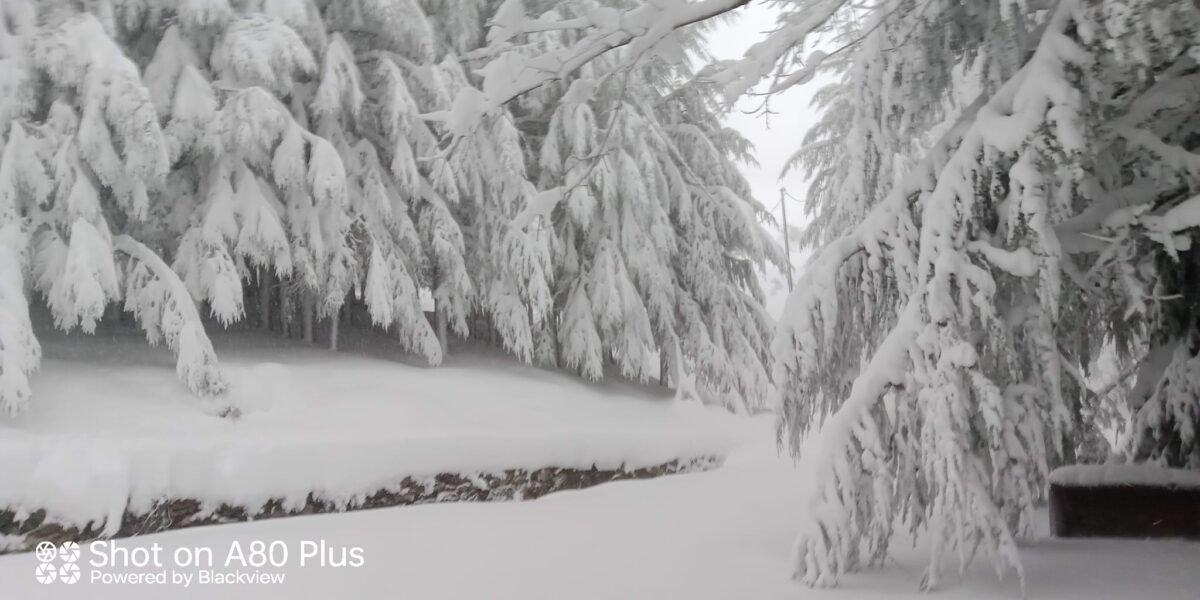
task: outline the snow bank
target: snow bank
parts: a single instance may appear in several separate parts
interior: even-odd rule
[[[885,568],[844,576],[839,590],[811,589],[789,578],[793,566],[788,557],[807,484],[790,457],[777,457],[771,419],[760,419],[749,443],[734,450],[723,468],[703,473],[605,485],[581,491],[553,494],[532,502],[435,504],[194,528],[119,541],[128,549],[161,545],[167,564],[178,548],[211,548],[218,555],[217,570],[225,573],[219,558],[237,541],[244,548],[254,541],[285,543],[293,552],[284,568],[262,570],[286,576],[275,585],[107,585],[90,581],[94,568],[83,561],[82,579],[74,586],[38,584],[34,576],[38,561],[33,553],[0,556],[0,575],[6,598],[184,599],[323,600],[338,598],[411,598],[425,600],[560,600],[658,600],[675,597],[691,600],[938,600],[942,599],[1017,600],[1023,596],[1015,579],[998,580],[988,561],[976,560],[960,580],[947,581],[940,593],[932,595],[917,591],[928,548],[898,540]],[[1035,600],[1195,600],[1200,586],[1200,544],[1178,541],[1041,539],[1024,545],[1028,598]],[[338,568],[298,564],[297,549],[303,541],[322,541],[331,547],[361,547],[363,566]],[[134,569],[104,569],[108,572],[128,572]]]
[[[625,384],[586,385],[569,376],[523,367],[506,359],[480,353],[459,355],[439,369],[418,368],[352,353],[336,353],[252,334],[214,336],[233,389],[226,399],[242,413],[237,419],[214,417],[176,381],[168,358],[133,335],[96,337],[42,335],[46,358],[32,383],[40,392],[25,414],[0,424],[0,508],[14,511],[18,519],[44,508],[48,522],[83,527],[90,523],[114,534],[125,510],[142,515],[162,499],[198,499],[209,512],[223,505],[256,509],[271,499],[282,499],[284,509],[303,507],[308,495],[341,504],[356,501],[405,477],[549,467],[631,469],[704,456],[722,457],[745,435],[744,422],[722,411],[674,403],[653,389]],[[366,350],[399,354],[389,338],[385,347],[366,345]]]
[[[1122,486],[1146,486],[1200,489],[1200,472],[1187,470],[1166,468],[1142,464],[1114,464],[1110,465],[1071,465],[1055,469],[1049,476],[1050,484],[1072,487]]]

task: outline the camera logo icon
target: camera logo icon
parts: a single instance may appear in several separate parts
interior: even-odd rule
[[[76,583],[80,579],[81,573],[77,562],[80,558],[81,550],[79,544],[73,541],[68,541],[58,546],[49,541],[43,541],[37,544],[34,553],[39,563],[35,569],[35,578],[39,583],[48,585],[57,581],[70,585]]]

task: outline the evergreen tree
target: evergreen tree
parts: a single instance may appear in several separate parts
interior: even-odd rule
[[[1080,373],[1109,339],[1128,352],[1163,325],[1145,291],[1163,283],[1177,267],[1160,260],[1157,274],[1147,261],[1175,252],[1171,235],[1096,244],[1125,215],[1171,208],[1168,190],[1187,171],[1161,172],[1139,202],[1124,191],[1172,140],[1154,121],[1176,119],[1160,106],[1161,79],[1173,79],[1190,32],[1179,25],[1196,21],[1195,8],[1143,2],[1124,14],[1115,5],[1062,2],[1048,13],[1013,5],[937,3],[916,13],[911,3],[881,3],[864,34],[853,42],[841,114],[831,110],[815,142],[834,139],[839,127],[870,128],[872,136],[849,146],[849,160],[812,147],[805,158],[818,174],[811,198],[820,214],[811,241],[829,240],[789,303],[776,343],[777,375],[783,386],[785,439],[796,440],[815,422],[823,423],[823,442],[811,459],[826,480],[810,497],[811,517],[798,542],[798,574],[812,584],[826,584],[860,563],[882,560],[898,512],[904,527],[928,532],[933,543],[923,586],[936,587],[948,556],[969,556],[978,545],[990,550],[999,563],[1021,571],[1012,536],[1030,533],[1034,505],[1042,496],[1049,464],[1074,455],[1083,436],[1087,385]],[[925,149],[925,158],[894,186],[877,171],[891,156],[915,153],[891,137],[915,125]],[[874,355],[851,384],[836,376],[866,353]],[[1185,409],[1171,408],[1163,430],[1195,417]],[[857,172],[870,187],[836,185]],[[1176,406],[1195,405],[1196,395],[1171,394]],[[954,40],[925,30],[935,24]],[[1111,253],[1133,243],[1117,262]],[[1132,129],[1151,126],[1153,139]],[[1137,417],[1154,423],[1153,408]],[[1115,119],[1131,129],[1102,126]],[[1147,22],[1174,25],[1152,31]]]
[[[437,134],[421,121],[407,85],[431,69],[433,36],[414,3],[225,2],[183,3],[103,2],[85,5],[64,1],[6,3],[4,48],[6,152],[2,159],[7,262],[20,266],[30,258],[30,273],[60,327],[93,331],[107,304],[126,294],[126,307],[140,318],[152,343],[164,338],[178,355],[180,376],[197,394],[217,395],[225,388],[194,302],[204,303],[216,321],[226,326],[245,316],[244,288],[256,286],[268,307],[276,277],[284,323],[292,318],[289,307],[302,306],[306,337],[310,337],[312,315],[335,317],[351,290],[368,290],[366,302],[376,324],[396,325],[403,345],[436,363],[442,356],[417,300],[419,286],[431,285],[426,252],[460,289],[469,289],[458,226],[416,166],[416,155],[437,149]],[[20,276],[6,278],[3,298],[14,317],[5,329],[4,406],[14,412],[28,396],[25,375],[37,366],[37,348],[22,304],[24,285]],[[363,76],[359,55],[376,50],[398,54]],[[431,221],[425,241],[416,233],[415,217]],[[436,78],[424,91],[447,99]],[[410,57],[414,73],[404,73],[396,63]],[[421,201],[436,208],[421,213]]]
[[[57,327],[93,332],[108,303],[120,299],[123,280],[128,287],[127,306],[138,316],[152,343],[164,338],[177,357],[178,373],[192,391],[203,396],[218,395],[226,386],[199,317],[178,276],[149,248],[120,233],[129,222],[148,218],[151,192],[167,185],[169,143],[160,126],[149,91],[142,85],[138,66],[125,55],[113,37],[117,26],[112,11],[79,12],[66,2],[5,2],[4,66],[6,147],[0,161],[0,226],[5,233],[7,264],[3,295],[9,313],[0,343],[5,349],[1,404],[9,413],[18,412],[29,396],[26,375],[38,366],[38,346],[29,325],[27,308],[16,307],[24,293],[23,263],[29,258],[29,274],[49,306]],[[127,258],[130,265],[118,270],[117,257]]]
[[[815,218],[804,242],[822,248],[789,301],[773,344],[775,382],[780,386],[781,436],[798,455],[801,436],[819,424],[822,438],[804,458],[815,475],[797,548],[797,577],[822,586],[864,563],[881,563],[895,527],[927,533],[931,546],[923,588],[935,587],[953,556],[965,562],[981,548],[1020,574],[1014,537],[1029,532],[1033,507],[1041,498],[1050,465],[1080,453],[1097,406],[1086,372],[1104,347],[1135,368],[1136,386],[1109,385],[1128,400],[1131,456],[1176,465],[1200,465],[1195,434],[1200,403],[1193,376],[1197,353],[1192,248],[1195,234],[1196,134],[1194,82],[1197,9],[1193,4],[1158,0],[1061,0],[1055,3],[882,0],[863,4],[837,0],[809,0],[786,7],[775,29],[737,61],[715,66],[707,75],[734,98],[761,84],[768,95],[811,80],[818,70],[841,72],[842,80],[818,96],[827,114],[795,158],[815,177],[809,200]],[[743,0],[637,4],[616,12],[530,18],[513,0],[491,39],[497,63],[551,65],[555,68],[497,71],[477,113],[607,59],[613,70],[627,69],[690,26],[742,6]],[[521,34],[543,31],[569,31],[573,42],[522,60],[513,59]],[[813,35],[823,38],[822,50],[812,50]]]
[[[679,385],[695,380],[703,397],[734,407],[761,408],[769,391],[767,340],[770,324],[761,307],[762,294],[753,271],[767,260],[780,261],[781,254],[759,223],[765,212],[750,196],[734,161],[749,159],[747,141],[721,125],[713,87],[695,84],[682,52],[703,52],[702,37],[698,31],[633,61],[620,54],[588,64],[579,74],[519,100],[527,137],[538,147],[537,180],[544,191],[532,198],[516,223],[558,241],[562,248],[556,255],[559,357],[564,365],[594,379],[602,377],[605,362],[610,360],[625,377],[647,379],[655,375]],[[521,37],[519,48],[531,54],[554,53],[575,43],[577,35],[553,31]],[[557,4],[540,18],[543,23],[617,11],[614,5],[582,2]]]
[[[694,37],[656,49],[658,58],[635,69],[612,69],[577,80],[584,87],[601,80],[606,98],[557,103],[566,88],[554,89],[514,109],[485,106],[508,62],[487,61],[485,22],[490,7],[470,2],[267,0],[186,2],[15,0],[5,3],[0,52],[4,147],[0,155],[0,227],[4,233],[0,405],[14,413],[29,399],[28,376],[38,365],[39,351],[28,316],[29,289],[41,291],[58,327],[93,332],[108,303],[119,301],[140,320],[152,344],[163,340],[177,354],[179,377],[197,394],[214,397],[225,389],[203,321],[227,327],[248,317],[313,341],[315,319],[329,319],[332,347],[345,304],[399,336],[399,346],[437,364],[445,351],[445,332],[489,337],[525,362],[564,363],[598,379],[609,360],[627,377],[647,379],[658,355],[668,379],[697,381],[709,397],[759,406],[766,394],[764,324],[753,266],[776,256],[732,161],[745,157],[745,141],[721,129],[711,87],[686,86],[681,50],[699,48]],[[589,154],[553,159],[553,147],[583,124]],[[548,34],[527,36],[527,55],[563,42]],[[426,320],[418,298],[424,288],[435,298],[436,326]],[[551,130],[523,131],[519,122],[541,115],[554,124]],[[615,7],[584,4],[564,9],[612,16]],[[533,224],[536,215],[569,208],[570,216]],[[496,8],[500,23],[515,9],[510,3]],[[602,119],[587,126],[585,112]]]

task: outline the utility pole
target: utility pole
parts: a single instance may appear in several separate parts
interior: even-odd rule
[[[790,248],[787,216],[786,209],[786,192],[784,187],[780,187],[780,204],[782,215],[782,224],[784,245],[786,264],[786,277],[790,294],[793,290],[793,280],[792,267],[790,255]]]

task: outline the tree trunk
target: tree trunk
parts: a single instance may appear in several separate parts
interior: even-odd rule
[[[269,268],[259,268],[258,274],[259,290],[259,306],[260,318],[259,329],[265,331],[270,331],[271,327],[271,294],[273,274]]]
[[[302,308],[302,316],[303,340],[310,344],[314,342],[313,330],[314,310],[314,305],[315,301],[313,291],[305,289],[303,293]]]
[[[443,359],[448,355],[447,319],[441,301],[435,301],[435,327]]]
[[[329,350],[334,351],[338,350],[339,322],[340,318],[341,309],[340,307],[331,315],[330,340]]]
[[[560,325],[557,317],[548,317],[550,320],[550,333],[554,350],[555,367],[560,367],[563,363],[562,348],[562,344],[558,334]]]
[[[286,338],[290,338],[292,334],[292,319],[294,311],[292,295],[286,282],[280,280],[279,285],[279,314],[280,334]]]
[[[124,313],[121,302],[113,302],[106,304],[103,319],[107,323],[113,324],[122,323],[122,316]]]

